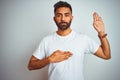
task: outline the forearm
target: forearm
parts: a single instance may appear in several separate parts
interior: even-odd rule
[[[28,68],[29,70],[33,70],[40,69],[50,64],[50,61],[48,56],[47,58],[45,58],[41,60],[37,59],[35,60],[31,60],[29,63]]]
[[[72,53],[68,51],[65,51],[63,52],[59,50],[56,50],[56,51],[52,53],[53,54],[48,57],[40,60],[33,56],[32,56],[28,65],[28,69],[31,70],[40,69],[47,65],[51,64],[52,63],[56,63],[66,60],[73,55],[72,54]]]
[[[110,50],[110,46],[105,34],[106,33],[99,33],[98,36],[99,34],[99,38],[101,43],[101,47],[103,52],[105,56],[110,58],[111,57]]]

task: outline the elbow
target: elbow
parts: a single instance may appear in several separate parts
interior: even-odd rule
[[[111,55],[107,56],[106,55],[104,59],[106,60],[110,60],[111,59]]]
[[[28,66],[28,70],[30,71],[34,69],[30,66]]]
[[[110,50],[107,54],[109,55],[104,55],[104,59],[106,60],[110,60],[111,58],[111,52]]]
[[[28,68],[29,71],[34,70],[34,67],[29,63],[27,68]]]
[[[107,60],[110,60],[111,59],[111,55],[110,57],[106,57],[103,59]]]

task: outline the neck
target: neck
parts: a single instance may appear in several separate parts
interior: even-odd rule
[[[57,34],[61,36],[66,36],[70,34],[72,30],[71,29],[71,28],[66,29],[68,30],[62,30],[58,29]]]

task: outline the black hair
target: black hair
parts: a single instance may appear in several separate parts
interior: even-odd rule
[[[71,11],[72,14],[72,8],[70,4],[64,1],[61,1],[57,2],[54,6],[54,14],[58,8],[63,7],[68,7]]]

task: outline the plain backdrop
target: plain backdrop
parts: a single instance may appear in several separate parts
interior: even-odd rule
[[[31,56],[37,47],[39,43],[42,38],[50,33],[55,32],[57,29],[55,24],[53,20],[54,13],[53,12],[53,5],[60,0],[0,0],[0,80],[46,80],[48,79],[47,74],[47,67],[43,68],[44,69],[29,71],[27,68],[28,63]],[[112,58],[109,60],[104,60],[97,57],[93,55],[85,55],[84,68],[84,74],[85,80],[120,80],[120,61],[119,63],[120,57],[120,42],[119,44],[120,38],[119,34],[120,26],[120,1],[118,0],[65,0],[68,2],[72,5],[74,18],[72,23],[71,25],[72,29],[73,29],[84,34],[88,35],[93,38],[96,42],[100,43],[97,34],[92,25],[93,23],[93,12],[98,12],[102,17],[105,24],[105,28],[108,35],[107,37],[110,43],[111,48],[111,52]]]

